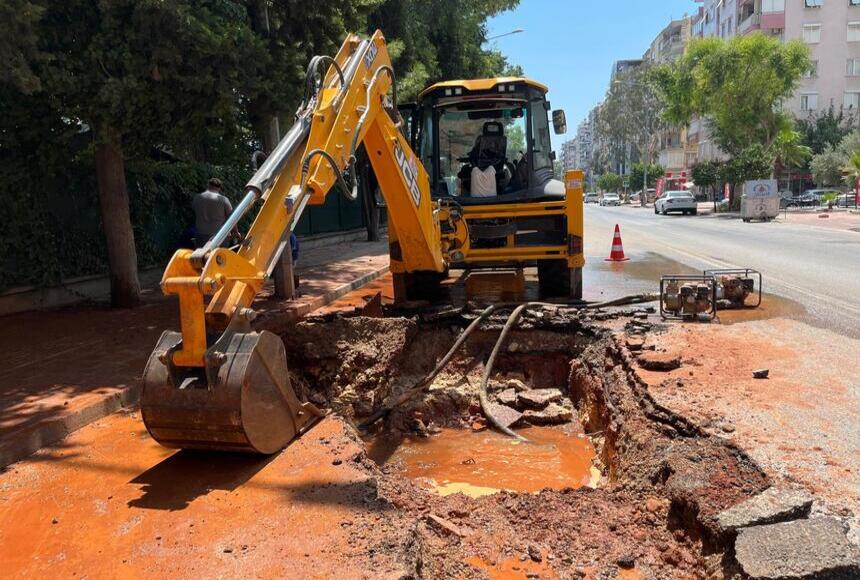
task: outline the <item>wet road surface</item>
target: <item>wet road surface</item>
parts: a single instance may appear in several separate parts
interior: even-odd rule
[[[744,223],[740,220],[714,216],[656,216],[651,208],[586,206],[585,214],[585,249],[588,261],[584,276],[585,298],[608,297],[647,290],[657,292],[660,274],[693,274],[707,268],[727,268],[750,267],[762,271],[765,291],[785,299],[787,316],[851,337],[860,337],[860,233],[806,225],[776,222],[764,223]],[[610,263],[602,261],[609,255],[614,226],[620,224],[625,253],[632,260],[622,263]]]

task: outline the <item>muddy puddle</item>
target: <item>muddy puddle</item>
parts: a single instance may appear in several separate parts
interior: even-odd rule
[[[578,425],[571,424],[560,427],[527,427],[517,431],[530,441],[525,443],[487,429],[479,431],[447,428],[429,437],[408,437],[401,440],[379,439],[369,442],[368,455],[380,465],[391,465],[397,471],[418,481],[422,486],[444,496],[459,492],[471,497],[480,497],[504,490],[534,493],[546,488],[561,490],[567,488],[596,487],[601,477],[601,472],[595,465],[595,447]]]
[[[738,309],[727,309],[718,311],[717,322],[725,325],[729,325],[746,322],[779,318],[785,318],[799,320],[804,318],[807,314],[806,308],[800,303],[783,297],[765,293],[762,298],[761,306]],[[756,297],[752,296],[748,299],[752,304]]]

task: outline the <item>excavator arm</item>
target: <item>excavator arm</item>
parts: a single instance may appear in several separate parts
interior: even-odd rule
[[[314,57],[308,67],[305,96],[293,126],[247,184],[245,194],[224,226],[200,250],[178,250],[169,263],[160,284],[164,292],[179,297],[181,333],[164,332],[146,367],[141,405],[143,419],[151,435],[166,446],[227,449],[268,453],[279,450],[320,413],[311,405],[299,403],[289,383],[283,342],[273,334],[251,332],[252,303],[288,245],[289,234],[308,205],[320,205],[335,187],[352,200],[358,196],[355,167],[357,148],[363,143],[388,208],[392,263],[395,276],[410,273],[444,273],[449,262],[460,260],[469,243],[465,223],[455,206],[441,204],[431,198],[428,175],[399,128],[394,75],[383,35],[378,31],[368,40],[350,34],[335,57]],[[221,245],[243,216],[256,207],[260,207],[249,231],[236,252]]]

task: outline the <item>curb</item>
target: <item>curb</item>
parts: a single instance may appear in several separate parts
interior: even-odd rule
[[[0,472],[4,471],[6,467],[31,455],[42,448],[56,443],[75,431],[121,409],[138,403],[142,386],[139,381],[124,387],[116,387],[115,391],[108,394],[90,395],[94,400],[72,409],[60,416],[42,420],[5,437],[0,444]],[[309,313],[332,302],[382,276],[390,270],[388,264],[363,275],[349,283],[340,286],[324,294],[303,300],[299,299],[299,303],[270,317],[272,320],[263,319],[260,324],[255,324],[255,330],[267,330],[277,333],[281,332],[298,321]],[[74,400],[69,406],[74,408]]]
[[[73,432],[119,410],[124,407],[137,403],[142,385],[137,382],[123,388],[117,387],[115,391],[106,395],[91,395],[95,400],[73,409],[61,416],[42,420],[6,437],[0,445],[0,473],[9,465],[34,453],[43,447],[56,443]]]

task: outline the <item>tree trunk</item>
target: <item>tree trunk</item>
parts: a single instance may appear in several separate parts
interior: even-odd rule
[[[140,300],[140,286],[138,278],[137,261],[134,237],[130,216],[129,200],[125,177],[121,140],[120,136],[110,128],[104,128],[97,131],[98,142],[95,153],[96,175],[103,229],[108,254],[112,307],[129,308],[139,305]]]
[[[280,140],[279,120],[277,115],[265,110],[261,104],[255,100],[249,103],[249,111],[254,121],[254,128],[263,144],[263,150],[267,155],[272,152]],[[269,37],[271,30],[268,12],[268,0],[254,0],[248,4],[248,10],[251,18],[253,31],[265,37]]]

